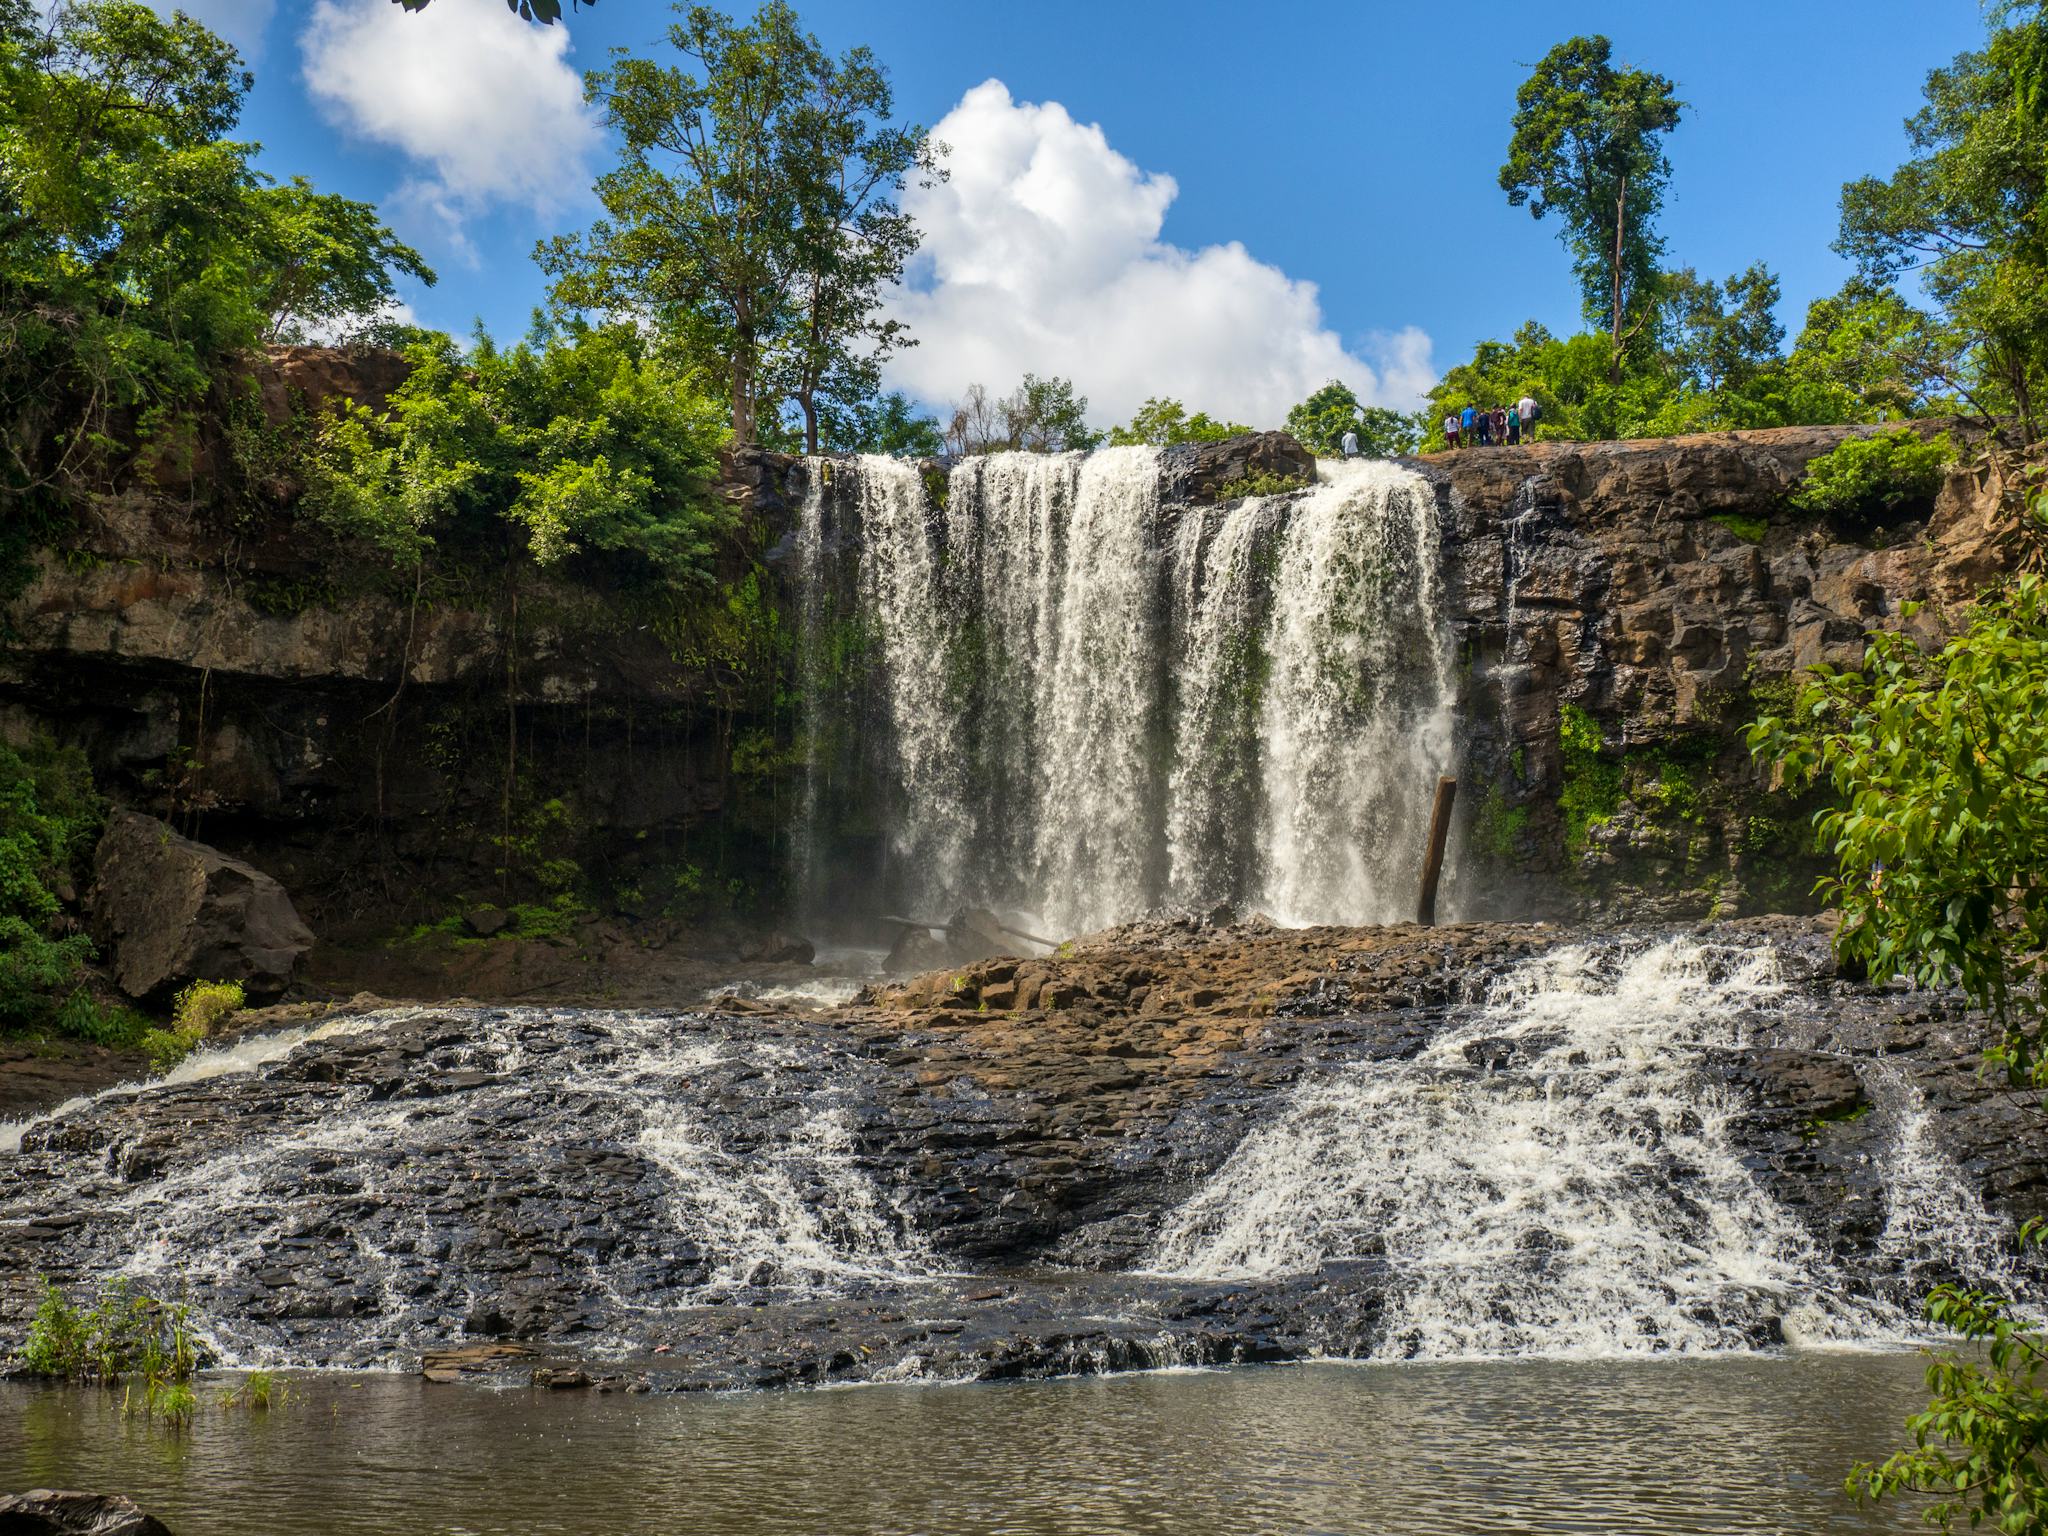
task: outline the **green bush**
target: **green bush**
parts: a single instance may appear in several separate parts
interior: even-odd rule
[[[1561,707],[1559,724],[1562,761],[1562,787],[1559,795],[1567,850],[1574,858],[1584,852],[1590,831],[1610,819],[1620,807],[1623,790],[1623,766],[1603,756],[1602,734],[1598,723],[1583,709],[1568,702]]]
[[[140,1377],[146,1387],[173,1386],[189,1381],[199,1363],[199,1348],[190,1328],[188,1308],[138,1291],[125,1279],[105,1285],[90,1308],[70,1301],[55,1283],[45,1280],[43,1296],[33,1317],[22,1357],[25,1368],[34,1375],[112,1387],[131,1377]]]
[[[246,1001],[244,989],[239,982],[194,982],[181,991],[175,1001],[173,1018],[175,1028],[192,1031],[202,1038],[211,1034],[215,1027],[241,1009]]]
[[[180,992],[175,1001],[171,1028],[145,1030],[138,1043],[158,1071],[167,1071],[200,1046],[213,1032],[216,1027],[244,1007],[245,995],[241,984],[233,982],[194,982]]]
[[[445,336],[406,349],[413,370],[382,413],[355,406],[325,429],[317,449],[307,505],[326,527],[405,566],[416,566],[444,540],[492,549],[521,548],[541,567],[593,562],[666,581],[710,582],[714,553],[732,525],[730,510],[713,493],[725,408],[659,358],[633,326],[571,327],[501,350],[481,336],[466,356]]]
[[[65,1011],[76,990],[81,967],[93,956],[91,943],[83,934],[56,931],[62,905],[56,892],[82,870],[103,815],[83,754],[39,738],[18,749],[0,744],[0,1029],[59,1025],[61,1015],[81,1019],[79,1010]]]
[[[1955,457],[1954,445],[1945,432],[1925,441],[1910,429],[1903,428],[1864,437],[1852,438],[1810,462],[1801,488],[1788,499],[1800,510],[1827,515],[1884,516],[1931,500]]]

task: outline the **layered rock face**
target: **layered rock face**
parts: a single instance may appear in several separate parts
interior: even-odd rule
[[[0,732],[47,731],[87,749],[102,788],[116,801],[156,815],[277,877],[322,934],[419,920],[462,889],[490,890],[509,843],[549,843],[535,857],[573,857],[587,865],[690,862],[684,844],[735,816],[731,746],[749,722],[734,711],[729,661],[603,589],[489,571],[445,573],[422,585],[336,553],[291,511],[298,487],[271,485],[272,511],[237,517],[207,503],[210,450],[204,443],[190,461],[159,469],[155,490],[133,490],[83,509],[62,550],[48,551],[0,627]],[[273,426],[346,399],[376,407],[405,376],[393,355],[290,347],[257,370],[258,395]],[[790,460],[747,452],[728,464],[725,493],[742,508],[747,538],[779,539]]]
[[[1845,528],[1788,507],[1810,461],[1869,428],[1790,428],[1651,441],[1475,449],[1416,462],[1438,491],[1461,652],[1469,667],[1463,704],[1465,815],[1473,817],[1460,910],[1644,916],[1801,909],[1811,884],[1804,810],[1767,793],[1772,768],[1752,763],[1737,734],[1761,709],[1788,706],[1796,672],[1818,662],[1855,663],[1869,629],[1903,627],[1928,640],[1955,630],[1982,586],[2004,569],[1991,492],[1972,471],[1953,472],[1931,505],[1882,527]],[[1571,760],[1560,728],[1570,710],[1583,711],[1598,747]]]
[[[713,856],[759,887],[773,887],[786,857],[793,797],[791,721],[735,706],[731,659],[697,638],[666,633],[615,593],[542,581],[406,584],[314,554],[280,484],[276,516],[233,519],[195,508],[205,454],[153,494],[116,497],[93,508],[10,608],[0,658],[0,731],[45,729],[86,746],[110,795],[277,877],[318,933],[388,931],[487,898],[509,847],[536,861],[565,856],[631,897],[621,916],[660,909],[659,891],[697,879]],[[1464,684],[1459,710],[1460,814],[1442,910],[1456,916],[1651,917],[1804,908],[1812,881],[1804,810],[1771,794],[1736,733],[1810,662],[1853,660],[1867,627],[1903,623],[1908,600],[1928,604],[1912,626],[1930,636],[1953,624],[1999,562],[1986,493],[1968,473],[1953,475],[1925,516],[1882,529],[1846,529],[1794,515],[1785,504],[1811,459],[1858,430],[1822,427],[1629,443],[1468,450],[1412,464],[1434,486],[1443,528],[1442,560]],[[745,537],[732,576],[754,570],[763,609],[788,634],[799,629],[791,530],[806,471],[787,458],[750,450],[726,465],[725,496],[742,509]],[[1166,451],[1161,462],[1163,511],[1208,502],[1230,486],[1301,478],[1314,464],[1292,439],[1273,433]],[[348,398],[375,406],[403,376],[395,358],[283,350],[258,375],[272,421]]]

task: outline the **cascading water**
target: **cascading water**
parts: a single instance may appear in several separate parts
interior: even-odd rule
[[[1675,939],[1632,952],[1572,946],[1524,964],[1501,983],[1487,1005],[1439,1036],[1413,1061],[1358,1063],[1301,1087],[1281,1115],[1251,1135],[1164,1227],[1150,1260],[1153,1271],[1199,1280],[1268,1278],[1358,1262],[1385,1269],[1384,1350],[1422,1358],[1515,1355],[1580,1357],[1748,1349],[1785,1326],[1808,1342],[1895,1340],[1911,1327],[1901,1308],[1837,1273],[1808,1230],[1763,1187],[1728,1132],[1744,1104],[1705,1068],[1709,1055],[1740,1050],[1784,994],[1769,951],[1717,952]],[[1911,1248],[1915,1229],[1967,1234],[1982,1277],[1998,1262],[1993,1224],[1909,1118],[1894,1137],[1886,1251]]]
[[[424,1345],[507,1326],[477,1319],[515,1294],[571,1319],[598,1297],[608,1312],[657,1316],[749,1286],[761,1298],[853,1293],[867,1285],[915,1286],[932,1267],[926,1246],[861,1164],[850,1114],[859,1082],[798,1032],[782,1040],[766,1029],[735,1039],[704,1017],[535,1009],[379,1013],[261,1043],[213,1070],[97,1098],[117,1127],[124,1107],[169,1106],[173,1119],[139,1134],[117,1132],[101,1157],[64,1142],[64,1110],[32,1128],[57,1137],[49,1169],[66,1183],[64,1209],[92,1213],[91,1269],[189,1300],[215,1353],[241,1363],[403,1364]],[[257,1122],[208,1120],[209,1104],[249,1089],[259,1071],[278,1110]],[[337,1083],[334,1057],[301,1081],[296,1046],[342,1038],[363,1079]],[[38,1213],[0,1198],[0,1228]]]
[[[1433,781],[1450,761],[1453,692],[1433,495],[1421,479],[1390,464],[1326,464],[1309,490],[1210,509],[1161,506],[1158,454],[1125,447],[1086,455],[993,454],[955,467],[939,507],[915,468],[886,458],[813,466],[843,488],[832,506],[853,563],[856,619],[877,637],[867,735],[877,740],[893,860],[888,897],[941,916],[965,903],[1022,908],[1067,933],[1137,916],[1157,906],[1254,905],[1288,922],[1373,922],[1406,915]],[[799,575],[813,589],[828,577],[806,565]],[[822,503],[805,508],[808,528],[828,515]]]

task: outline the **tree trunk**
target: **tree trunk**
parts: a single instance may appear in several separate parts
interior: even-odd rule
[[[818,417],[813,390],[807,387],[799,397],[799,402],[804,418],[805,453],[814,456],[818,453]]]
[[[1611,314],[1612,349],[1611,382],[1618,386],[1621,377],[1623,313],[1623,259],[1626,198],[1628,179],[1625,173],[1620,180],[1617,199],[1617,223],[1613,263],[1613,294]]]
[[[731,384],[732,422],[733,442],[735,447],[752,445],[755,440],[755,403],[754,396],[756,351],[755,340],[748,318],[741,316],[735,330]]]

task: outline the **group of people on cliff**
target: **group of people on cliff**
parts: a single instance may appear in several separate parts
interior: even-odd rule
[[[1532,397],[1526,395],[1513,405],[1488,408],[1469,405],[1444,417],[1443,426],[1447,446],[1452,449],[1475,446],[1518,445],[1525,441],[1534,441],[1539,405]]]

